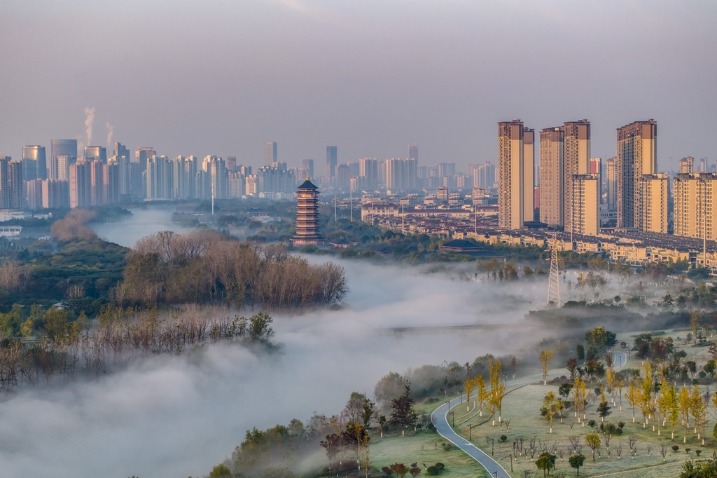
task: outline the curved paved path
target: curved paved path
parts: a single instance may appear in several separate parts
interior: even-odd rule
[[[458,447],[475,460],[493,476],[497,478],[510,478],[510,476],[504,468],[495,460],[473,444],[456,433],[450,425],[447,417],[451,408],[463,402],[460,396],[442,404],[432,412],[431,419],[438,433],[443,437]]]

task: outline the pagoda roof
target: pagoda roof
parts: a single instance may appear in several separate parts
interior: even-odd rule
[[[314,190],[319,189],[308,179],[306,179],[299,187],[298,185],[298,189],[310,189]]]

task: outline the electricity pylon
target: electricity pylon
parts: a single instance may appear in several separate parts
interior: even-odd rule
[[[553,234],[549,241],[549,245],[551,253],[550,266],[549,281],[548,296],[547,301],[548,305],[560,306],[559,266],[558,265],[558,245],[557,234]]]

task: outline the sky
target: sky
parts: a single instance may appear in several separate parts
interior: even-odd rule
[[[0,152],[19,159],[24,144],[50,144],[51,138],[78,138],[80,143],[104,145],[118,140],[132,149],[150,144],[161,154],[235,155],[241,164],[262,165],[264,143],[277,140],[279,160],[297,167],[302,159],[313,158],[323,165],[326,145],[338,145],[340,164],[364,157],[407,157],[409,142],[418,144],[420,165],[451,161],[462,167],[497,157],[497,122],[519,118],[536,130],[584,118],[592,122],[592,156],[615,156],[615,129],[636,120],[656,119],[658,126],[658,169],[673,170],[678,159],[687,155],[717,159],[712,117],[717,105],[717,28],[717,3],[710,1],[625,0],[581,1],[363,0],[359,2],[315,0],[102,1],[4,0],[0,4]]]

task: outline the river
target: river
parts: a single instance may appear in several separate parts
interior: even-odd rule
[[[240,346],[210,345],[183,356],[150,357],[139,360],[127,369],[88,380],[74,380],[59,386],[37,386],[6,398],[0,410],[0,467],[4,476],[129,476],[154,477],[203,476],[230,454],[250,427],[264,428],[296,418],[306,420],[316,411],[329,415],[340,412],[353,390],[372,397],[374,385],[385,373],[455,360],[462,364],[486,353],[502,354],[518,351],[534,337],[524,338],[519,329],[526,311],[543,303],[546,285],[540,282],[522,282],[519,288],[472,280],[460,280],[452,265],[447,271],[432,272],[420,267],[407,268],[352,261],[338,261],[346,270],[350,291],[342,308],[292,314],[274,313],[275,340],[282,344],[281,352],[270,359],[258,357]],[[171,209],[141,209],[124,221],[93,226],[101,238],[129,247],[144,235],[166,229],[183,231],[170,221]]]

